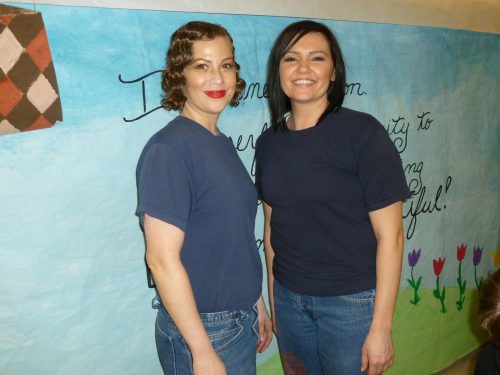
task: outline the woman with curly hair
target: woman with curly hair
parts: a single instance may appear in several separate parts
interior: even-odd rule
[[[265,351],[272,338],[270,319],[261,295],[262,271],[254,234],[257,195],[256,190],[230,139],[218,130],[217,123],[220,115],[227,105],[236,106],[246,83],[239,77],[239,66],[235,60],[233,42],[227,30],[218,25],[202,22],[189,22],[172,34],[161,85],[165,94],[161,104],[167,110],[179,111],[180,115],[153,136],[146,145],[139,160],[137,171],[138,189],[138,213],[146,240],[146,260],[156,285],[157,297],[154,305],[158,310],[155,335],[160,362],[166,374],[248,375],[256,373],[256,351]]]

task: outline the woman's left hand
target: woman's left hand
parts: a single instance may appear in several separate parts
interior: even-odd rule
[[[270,318],[262,296],[262,294],[257,302],[258,316],[258,325],[259,337],[257,345],[257,350],[260,354],[267,349],[271,342],[273,333],[272,330],[272,323]]]
[[[365,339],[362,349],[361,372],[366,372],[367,375],[378,375],[388,370],[393,365],[393,344],[391,332],[374,332],[370,331]]]

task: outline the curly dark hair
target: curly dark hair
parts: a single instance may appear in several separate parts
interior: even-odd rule
[[[497,269],[494,273],[490,274],[481,287],[479,291],[479,318],[482,326],[488,333],[492,341],[500,348],[500,269]]]
[[[193,42],[213,40],[217,37],[225,37],[229,39],[232,45],[233,59],[235,54],[233,39],[225,28],[219,25],[201,21],[192,21],[182,26],[173,33],[170,39],[170,43],[166,57],[166,66],[162,73],[162,89],[164,93],[162,97],[161,104],[166,110],[182,111],[186,98],[183,93],[183,87],[185,83],[185,78],[183,74],[184,68],[193,60]],[[240,66],[235,60],[236,76],[237,81],[234,95],[229,105],[234,107],[238,105],[246,84],[244,80],[239,77]]]

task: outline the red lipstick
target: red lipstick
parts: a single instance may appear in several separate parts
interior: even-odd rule
[[[221,98],[225,96],[226,92],[225,90],[213,90],[209,91],[205,91],[205,94],[210,97],[213,98],[217,99]]]

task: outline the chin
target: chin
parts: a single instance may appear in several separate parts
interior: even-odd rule
[[[213,107],[209,109],[209,112],[215,114],[221,114],[227,106],[228,105],[224,105],[224,106]]]
[[[306,97],[296,96],[294,97],[290,97],[290,100],[294,102],[300,103],[304,103],[313,102],[314,100],[314,98],[310,97]]]

